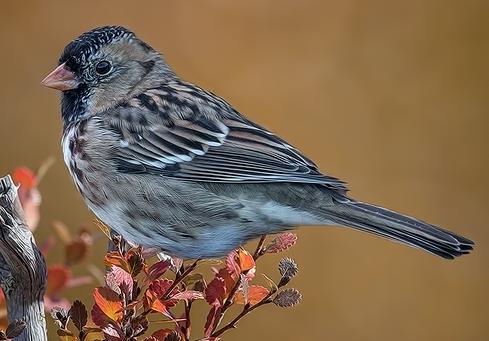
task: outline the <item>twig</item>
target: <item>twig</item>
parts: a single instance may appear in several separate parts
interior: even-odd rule
[[[257,247],[253,256],[254,260],[256,261],[259,257],[263,255],[264,254],[263,250],[264,252],[263,246],[266,239],[267,235],[262,235],[258,243]]]
[[[164,296],[163,300],[170,298],[172,292],[175,287],[180,284],[182,280],[186,278],[195,268],[200,260],[201,259],[197,259],[181,273],[182,274],[178,273],[175,279],[169,288]]]
[[[190,313],[192,306],[192,301],[189,301],[185,300],[185,319],[186,319],[184,328],[183,326],[182,329],[182,331],[184,336],[184,340],[187,341],[190,339],[191,331],[191,322]]]
[[[237,315],[234,319],[224,326],[210,335],[213,337],[217,337],[221,335],[225,332],[230,329],[236,328],[236,324],[245,316],[257,308],[264,305],[271,303],[273,301],[269,298],[275,293],[275,291],[271,291],[264,299],[254,305],[250,305],[248,304],[244,307],[240,314]]]
[[[179,327],[183,335],[184,339],[184,341],[186,341],[190,340],[191,328],[191,324],[190,313],[192,306],[192,301],[185,300],[184,303],[184,309],[185,323]],[[177,277],[183,279],[194,269],[197,264],[197,260],[191,265],[185,269],[183,265],[182,266],[177,273]],[[184,290],[186,289],[186,285],[184,284],[183,283]],[[189,270],[190,267],[190,272]]]

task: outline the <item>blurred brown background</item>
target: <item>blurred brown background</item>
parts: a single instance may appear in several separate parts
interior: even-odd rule
[[[489,230],[487,225],[489,177],[489,2],[485,0],[345,1],[248,0],[244,1],[207,0],[193,1],[86,1],[82,2],[52,1],[36,2],[5,0],[0,3],[0,63],[2,71],[0,86],[0,175],[21,164],[37,168],[49,155],[58,160],[40,186],[43,197],[41,226],[36,233],[40,242],[51,232],[51,222],[58,218],[73,227],[94,219],[83,204],[63,164],[60,145],[59,95],[38,83],[55,65],[64,45],[81,33],[96,26],[111,24],[126,25],[163,54],[181,76],[225,97],[239,110],[287,139],[316,161],[325,172],[349,181],[353,196],[393,208],[452,229],[477,241],[475,254],[450,262],[398,244],[344,229],[300,229],[298,245],[287,254],[296,259],[302,272],[292,285],[304,293],[304,302],[292,311],[268,307],[251,315],[224,339],[297,340],[489,340]],[[257,270],[276,276],[275,265],[280,257],[271,256]],[[67,296],[89,298],[90,286]],[[99,252],[93,257],[100,266],[105,246],[98,244]]]

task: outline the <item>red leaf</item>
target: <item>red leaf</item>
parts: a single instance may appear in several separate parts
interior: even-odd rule
[[[203,299],[204,297],[203,293],[198,291],[191,290],[187,290],[182,292],[177,293],[171,297],[171,299],[178,300],[186,300],[190,301],[198,299]]]
[[[216,275],[216,277],[220,277],[221,278],[225,281],[225,285],[226,293],[228,293],[229,293],[236,283],[240,276],[238,273],[238,275],[230,274],[227,270],[226,268],[221,268]],[[226,295],[225,297],[227,297],[227,294]]]
[[[174,281],[166,278],[162,279],[154,280],[149,286],[157,295],[158,297],[162,297],[167,294],[167,292],[172,285]],[[176,292],[176,288],[175,287],[174,292]]]
[[[243,291],[238,291],[235,296],[234,303],[243,305],[248,303],[252,305],[254,305],[262,300],[269,294],[269,290],[267,288],[257,285],[253,285],[248,288],[248,290],[247,297],[244,297]]]
[[[96,304],[101,310],[109,319],[113,321],[118,322],[122,319],[123,314],[122,310],[123,306],[116,292],[106,287],[99,287],[95,288],[93,296]]]
[[[48,280],[46,294],[50,296],[57,294],[65,288],[71,275],[70,269],[65,266],[61,265],[52,265],[48,267],[47,276],[48,274]]]
[[[238,278],[241,271],[241,269],[237,261],[238,255],[237,256],[237,251],[232,251],[227,255],[226,260],[226,268],[230,274],[234,275]]]
[[[218,322],[219,316],[220,316],[221,308],[220,306],[215,306],[214,304],[210,310],[207,316],[206,322],[204,328],[204,334],[206,337],[210,337]]]
[[[268,245],[267,244],[265,251],[268,253],[275,253],[282,252],[288,249],[294,245],[297,241],[297,235],[293,233],[289,232],[288,232],[277,235]]]
[[[126,296],[131,296],[133,288],[133,280],[130,274],[126,271],[119,267],[115,266],[111,266],[109,270],[106,275],[106,283],[108,287],[117,293],[121,295],[121,289],[124,288],[128,291],[125,292]]]
[[[159,278],[169,269],[171,265],[171,261],[169,260],[162,260],[150,266],[147,272],[147,277],[146,282],[151,282]]]
[[[161,299],[166,296],[170,297],[178,292],[177,288],[174,288],[171,293],[167,293],[169,289],[173,283],[173,281],[165,278],[161,279],[155,280],[149,285],[149,289],[153,291],[156,296],[160,299]],[[175,302],[170,306],[174,306],[176,304]]]
[[[108,321],[109,322],[107,317],[100,308],[97,304],[94,304],[91,311],[91,318],[93,323],[97,326],[102,328],[107,325]]]
[[[225,279],[216,276],[207,286],[205,292],[205,296],[206,300],[209,304],[214,306],[218,306],[222,305],[226,294]]]

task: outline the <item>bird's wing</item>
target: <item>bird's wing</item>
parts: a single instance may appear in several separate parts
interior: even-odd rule
[[[339,190],[347,190],[345,183],[335,178],[322,174],[314,163],[303,155],[295,148],[274,134],[244,118],[235,111],[230,115],[219,115],[220,110],[233,110],[229,106],[221,108],[217,105],[211,106],[207,104],[209,98],[189,102],[188,96],[174,96],[168,99],[168,91],[161,91],[157,99],[154,94],[145,94],[132,101],[132,107],[119,108],[109,121],[110,129],[118,134],[120,141],[114,152],[113,157],[120,171],[128,173],[149,173],[193,181],[228,183],[263,183],[284,182],[321,184]],[[215,96],[213,103],[228,104]],[[130,110],[131,114],[125,114],[123,110]],[[205,92],[206,97],[212,95]],[[213,109],[217,114],[212,114]]]

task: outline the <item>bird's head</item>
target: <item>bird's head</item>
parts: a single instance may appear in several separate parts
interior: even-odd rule
[[[165,77],[172,77],[173,73],[164,62],[160,54],[147,44],[136,37],[133,32],[119,26],[105,26],[84,33],[66,46],[59,60],[59,66],[48,75],[41,83],[46,86],[62,91],[62,113],[65,123],[105,110],[118,103],[163,81]]]

